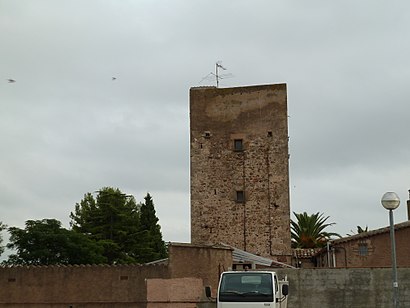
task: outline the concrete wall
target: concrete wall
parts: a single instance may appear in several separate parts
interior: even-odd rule
[[[264,257],[270,257],[283,262],[290,262],[290,229],[288,153],[287,105],[286,84],[254,86],[232,88],[218,88],[210,87],[190,88],[190,134],[191,164],[191,242],[195,244],[213,244],[222,242]],[[243,140],[243,150],[234,150],[234,139]],[[243,191],[245,195],[245,202],[238,202],[236,195],[237,191]]]
[[[311,308],[315,307],[328,308],[366,308],[364,307],[379,308],[392,307],[392,290],[391,269],[385,268],[376,268],[354,269],[285,269],[277,270],[280,276],[288,275],[289,284],[289,295],[288,308]],[[401,307],[410,307],[410,268],[398,268],[398,274],[400,301]]]

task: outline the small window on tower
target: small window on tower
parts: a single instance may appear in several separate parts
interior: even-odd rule
[[[236,202],[240,203],[244,203],[245,202],[245,198],[244,191],[236,191]]]
[[[234,150],[237,151],[243,151],[243,139],[235,139],[234,142]]]

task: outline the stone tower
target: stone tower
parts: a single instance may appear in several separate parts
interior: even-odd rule
[[[228,88],[202,87],[190,88],[190,130],[191,196],[191,243],[196,244],[209,244],[224,243],[249,252],[284,262],[290,262],[291,249],[290,226],[289,191],[287,97],[286,84],[269,85]]]

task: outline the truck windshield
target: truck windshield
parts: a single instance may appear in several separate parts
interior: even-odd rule
[[[220,302],[273,302],[273,292],[272,275],[268,273],[255,273],[237,272],[235,273],[225,273],[222,277],[220,284],[219,294],[218,294]]]

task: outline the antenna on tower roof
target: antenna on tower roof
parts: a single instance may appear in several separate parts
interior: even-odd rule
[[[221,79],[223,78],[219,75],[219,71],[218,69],[220,68],[224,70],[226,70],[226,68],[222,66],[222,65],[221,61],[217,61],[215,64],[215,69],[216,85],[218,89],[219,85],[219,81],[220,77]]]
[[[220,69],[224,70],[228,70],[223,66],[222,65],[222,61],[217,61],[215,64],[215,73],[212,72],[210,73],[201,80],[200,83],[205,80],[209,80],[214,77],[215,77],[216,82],[216,86],[218,89],[220,80],[228,78],[232,78],[233,76],[231,73],[227,74],[220,74]]]

